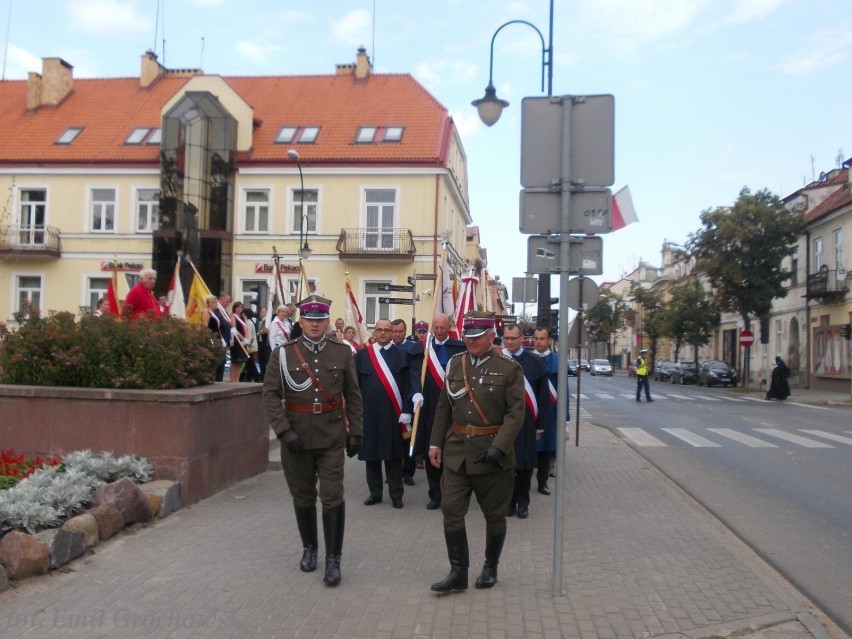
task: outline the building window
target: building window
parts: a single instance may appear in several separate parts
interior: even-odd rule
[[[317,233],[317,218],[318,190],[314,189],[305,189],[304,198],[305,233]],[[302,227],[301,215],[302,211],[302,192],[299,188],[292,191],[292,224],[291,229],[293,233],[301,233]]]
[[[19,196],[20,205],[19,212],[19,242],[25,246],[35,246],[44,244],[45,236],[46,203],[46,189],[21,189]]]
[[[297,131],[297,127],[289,126],[283,126],[280,130],[278,134],[275,139],[275,144],[283,144],[292,142],[294,138]]]
[[[365,249],[392,249],[394,237],[393,231],[395,222],[396,200],[396,191],[391,189],[371,190],[365,191],[366,222]]]
[[[42,280],[41,276],[35,275],[19,276],[16,279],[16,294],[17,310],[21,311],[25,304],[29,303],[41,313],[41,302]]]
[[[840,228],[833,231],[835,261],[834,268],[839,269],[843,267],[842,236],[842,232]]]
[[[116,193],[115,189],[92,189],[91,194],[91,227],[92,231],[101,232],[110,232],[115,230],[115,211]]]
[[[151,131],[150,127],[135,127],[127,137],[124,142],[125,145],[138,145],[142,143]]]
[[[145,143],[149,145],[160,145],[162,138],[162,129],[158,127],[153,129],[151,133],[148,137]]]
[[[67,145],[71,144],[82,131],[84,127],[68,127],[56,141],[56,144],[61,145]]]
[[[307,291],[299,289],[300,279],[287,279],[286,282],[287,291],[289,299],[297,302],[311,294],[316,293],[317,288],[317,284],[316,280],[310,279],[307,280]],[[304,290],[304,282],[302,282],[302,287]]]
[[[384,130],[383,141],[386,142],[400,142],[402,138],[404,128],[400,126],[392,126],[388,127]]]
[[[387,292],[380,288],[387,284],[391,284],[391,281],[375,281],[365,283],[365,323],[372,328],[379,319],[386,319],[390,317],[389,312],[389,305],[381,303],[379,299],[389,296]]]
[[[87,297],[89,312],[93,312],[97,307],[97,301],[102,298],[106,299],[110,278],[94,277],[90,277],[88,280],[88,295]]]
[[[307,126],[303,127],[298,137],[298,143],[306,144],[315,142],[318,136],[319,130],[320,132],[320,127],[314,126]]]
[[[373,126],[364,126],[359,128],[356,136],[355,143],[371,143],[374,141],[377,130],[377,127]]]
[[[813,244],[814,272],[818,271],[822,267],[824,263],[823,258],[823,238],[815,238]]]
[[[150,232],[159,229],[160,224],[159,207],[159,191],[156,189],[138,189],[136,192],[136,207],[137,215],[136,228],[137,232]]]
[[[263,233],[268,232],[269,216],[269,190],[252,190],[245,192],[244,229],[245,233]]]
[[[241,284],[241,294],[239,299],[243,304],[245,309],[252,309],[254,313],[258,313],[261,307],[266,307],[269,302],[269,299],[259,299],[260,307],[253,308],[261,292],[265,291],[269,291],[269,282],[262,280],[243,280]]]

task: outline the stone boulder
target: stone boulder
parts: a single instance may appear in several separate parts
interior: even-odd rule
[[[130,479],[126,477],[109,484],[105,484],[96,488],[93,494],[93,503],[97,506],[112,505],[121,513],[125,525],[136,522],[149,522],[153,517],[151,506],[147,498],[137,485]]]
[[[7,574],[5,568],[0,564],[0,592],[7,590],[10,586]]]
[[[82,533],[84,536],[84,543],[87,548],[93,548],[99,541],[99,533],[98,524],[94,516],[87,512],[68,519],[61,528],[69,531]]]
[[[61,528],[47,530],[37,533],[36,537],[48,546],[50,559],[50,569],[56,569],[83,555],[86,549],[84,533]]]
[[[124,519],[120,511],[114,505],[108,504],[107,505],[97,506],[87,511],[87,514],[93,516],[97,523],[99,539],[102,540],[109,539],[124,527]]]
[[[158,518],[163,518],[176,511],[181,509],[182,505],[180,497],[180,483],[168,480],[156,480],[144,484],[140,486],[140,490],[150,498],[154,497],[159,498],[159,505],[155,513]]]
[[[20,579],[34,575],[47,573],[50,563],[48,546],[31,535],[17,531],[10,531],[0,541],[0,563],[4,567],[9,578]]]

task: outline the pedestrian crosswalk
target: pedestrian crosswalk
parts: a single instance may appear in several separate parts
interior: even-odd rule
[[[842,434],[814,429],[800,429],[795,432],[790,432],[774,428],[750,428],[742,431],[729,428],[710,428],[698,429],[676,428],[661,428],[659,434],[653,434],[642,428],[632,427],[619,427],[615,429],[626,439],[638,447],[666,447],[677,442],[683,442],[695,448],[719,448],[725,443],[733,442],[751,448],[778,448],[783,444],[792,444],[798,447],[810,449],[841,448],[852,447],[852,431],[846,431]]]
[[[659,393],[654,391],[651,396],[655,399],[668,399],[684,401],[709,402],[724,402],[741,403],[749,401],[756,401],[751,398],[739,398],[724,394],[713,396],[702,394],[687,395],[673,392]],[[631,399],[635,399],[635,393],[580,393],[580,400],[588,400],[597,399],[604,400],[613,400],[618,398]]]

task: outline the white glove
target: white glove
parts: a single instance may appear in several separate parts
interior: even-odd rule
[[[413,410],[416,410],[421,407],[424,401],[424,396],[420,393],[416,393],[412,396]]]
[[[232,337],[236,337],[238,334],[237,328],[233,327],[230,330],[230,334]]]
[[[406,425],[410,425],[412,421],[412,415],[408,413],[402,413],[399,417],[399,423],[402,424]]]

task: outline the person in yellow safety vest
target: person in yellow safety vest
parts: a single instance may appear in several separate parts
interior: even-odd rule
[[[648,349],[640,349],[640,355],[637,359],[636,374],[637,380],[636,401],[641,403],[641,395],[643,386],[647,402],[651,402],[655,401],[651,398],[649,389],[647,357]]]

